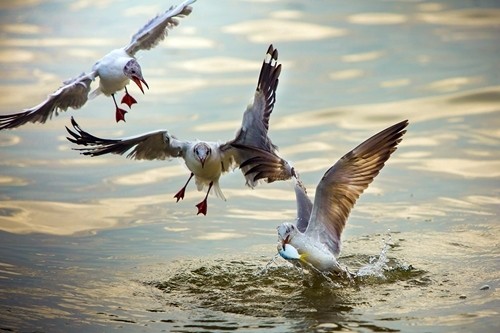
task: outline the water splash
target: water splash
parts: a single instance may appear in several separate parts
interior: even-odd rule
[[[369,263],[361,267],[355,274],[356,277],[364,277],[368,276],[380,278],[385,279],[384,272],[390,269],[388,265],[389,260],[388,256],[388,252],[392,244],[393,244],[391,234],[390,235],[390,228],[387,232],[387,238],[382,238],[382,244],[380,254],[377,256],[373,256],[369,258]]]

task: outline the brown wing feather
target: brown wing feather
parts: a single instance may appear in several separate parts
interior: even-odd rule
[[[406,131],[404,130],[409,121],[405,120],[390,127],[373,136],[345,155],[325,173],[317,188],[312,213],[306,232],[310,236],[318,239],[329,247],[334,255],[338,255],[340,251],[340,238],[350,212],[359,197],[378,174],[390,156],[396,149]]]

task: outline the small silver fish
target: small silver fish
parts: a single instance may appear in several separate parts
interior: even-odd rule
[[[281,257],[287,260],[304,260],[305,256],[304,254],[299,254],[296,248],[293,246],[289,244],[284,244],[278,243],[277,250]]]

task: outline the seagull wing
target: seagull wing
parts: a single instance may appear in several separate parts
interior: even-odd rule
[[[237,165],[239,165],[247,181],[247,185],[254,187],[259,179],[264,179],[269,182],[282,179],[274,170],[268,168],[281,160],[275,153],[277,148],[268,137],[269,121],[276,99],[276,91],[279,81],[279,76],[281,72],[281,64],[277,64],[278,56],[278,52],[271,44],[267,51],[265,60],[263,61],[253,101],[247,108],[244,113],[241,127],[237,132],[235,139],[220,147],[222,151],[231,149]],[[261,161],[266,164],[266,168],[265,172],[261,172],[255,169],[251,172],[248,171],[259,166]]]
[[[72,117],[71,121],[74,130],[65,127],[71,136],[66,138],[70,141],[81,146],[91,146],[86,148],[74,148],[84,155],[97,156],[107,154],[117,154],[122,155],[131,149],[126,158],[141,160],[164,160],[173,157],[183,157],[186,146],[184,142],[180,141],[169,135],[167,131],[163,130],[144,134],[132,137],[119,139],[107,139],[96,137],[81,129],[77,122]]]
[[[296,225],[298,230],[303,233],[306,231],[308,223],[310,218],[313,205],[310,199],[307,194],[306,189],[302,182],[296,177],[294,187],[296,196],[297,212],[297,220]]]
[[[44,123],[55,114],[58,115],[58,111],[66,111],[69,107],[77,109],[83,106],[87,101],[91,83],[96,75],[95,71],[88,74],[83,73],[77,77],[65,81],[61,87],[56,91],[48,96],[46,100],[36,106],[19,113],[4,115],[0,115],[0,130],[15,128],[29,122],[36,123]]]
[[[179,21],[175,18],[186,16],[192,12],[192,7],[188,6],[197,0],[187,0],[177,6],[171,6],[168,10],[152,19],[133,36],[129,44],[125,47],[125,51],[131,56],[133,56],[140,50],[148,50],[154,47],[168,35],[168,30],[179,24]]]
[[[276,99],[276,91],[279,81],[279,76],[281,72],[281,64],[277,64],[278,56],[278,51],[270,45],[266,54],[266,58],[263,62],[260,73],[253,101],[253,103],[248,106],[243,115],[242,125],[238,131],[235,138],[232,143],[245,145],[272,151],[276,149],[267,135],[269,126],[269,121]]]
[[[326,245],[336,257],[340,252],[341,236],[349,214],[356,201],[363,192],[378,174],[390,156],[396,149],[404,134],[409,121],[405,120],[390,127],[373,136],[345,155],[326,172],[317,187],[311,216],[306,231],[306,235],[318,240]]]

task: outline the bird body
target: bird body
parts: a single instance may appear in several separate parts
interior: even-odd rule
[[[99,87],[94,90],[91,94],[92,97],[96,96],[101,93],[107,96],[110,96],[118,91],[123,90],[130,81],[129,77],[125,75],[124,68],[127,63],[134,58],[127,54],[123,47],[110,52],[94,64],[93,69],[99,77]]]

